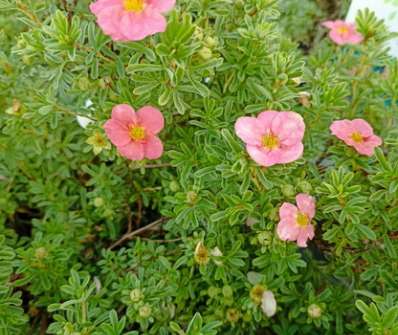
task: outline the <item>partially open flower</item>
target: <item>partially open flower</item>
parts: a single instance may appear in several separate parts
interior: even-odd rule
[[[322,314],[322,310],[321,307],[315,304],[312,304],[308,307],[307,312],[309,317],[315,319],[320,318]]]
[[[103,150],[109,150],[111,147],[110,143],[104,137],[101,133],[97,132],[95,132],[92,136],[87,139],[86,143],[92,146],[94,154],[96,155],[100,154]]]
[[[204,246],[203,242],[200,241],[197,245],[195,249],[195,252],[194,257],[196,262],[200,265],[206,265],[209,261],[209,254],[208,249]]]
[[[363,36],[357,31],[354,23],[350,23],[340,20],[334,21],[327,21],[322,23],[323,26],[330,29],[329,36],[335,43],[339,45],[350,44],[358,44],[362,42]]]
[[[163,145],[160,139],[156,135],[164,128],[164,119],[162,113],[157,109],[150,106],[146,106],[135,112],[131,106],[125,104],[121,104],[114,107],[112,111],[112,118],[105,123],[104,128],[108,137],[113,144],[118,148],[118,152],[123,156],[131,160],[156,159],[162,155],[163,151]]]
[[[287,112],[265,111],[254,117],[240,117],[235,124],[235,129],[237,136],[241,138],[246,144],[246,148],[251,158],[260,165],[268,167],[277,164],[285,164],[299,159],[302,155],[304,147],[302,142],[305,129],[305,125],[302,117],[298,114],[294,112]]]
[[[166,20],[163,15],[174,7],[176,0],[99,0],[94,2],[90,6],[91,12],[96,15],[98,24],[106,35],[109,35],[114,41],[134,41],[141,40],[148,36],[165,31],[167,24]]]
[[[286,202],[282,204],[279,211],[280,221],[277,227],[277,231],[279,238],[285,241],[296,241],[298,246],[303,247],[307,247],[307,240],[311,240],[314,236],[314,226],[310,223],[315,215],[315,202],[314,198],[307,194],[301,193],[296,196],[297,207],[294,205]]]
[[[342,140],[348,145],[354,147],[357,152],[363,155],[370,156],[374,155],[374,149],[382,144],[381,138],[373,134],[373,128],[365,120],[361,119],[355,119],[353,120],[344,120],[334,121],[330,127],[332,134]]]
[[[251,290],[250,291],[250,297],[253,302],[258,305],[262,302],[263,298],[263,295],[265,291],[265,287],[262,285],[258,284],[254,286],[253,286]]]

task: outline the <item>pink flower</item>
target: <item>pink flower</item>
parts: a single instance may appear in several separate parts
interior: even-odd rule
[[[302,140],[304,135],[305,127],[304,121],[300,115],[294,112],[287,112],[265,111],[260,113],[257,117],[240,117],[235,124],[235,129],[237,136],[241,138],[246,144],[246,149],[253,160],[261,166],[271,166],[277,164],[285,164],[296,160],[302,156],[303,148]]]
[[[315,201],[313,197],[307,194],[301,193],[296,196],[297,207],[287,202],[283,203],[279,210],[280,221],[277,227],[277,233],[280,239],[287,241],[297,241],[297,245],[301,247],[307,247],[307,240],[311,240],[314,236],[314,226],[310,223],[315,215]]]
[[[350,44],[358,44],[362,42],[363,36],[357,31],[354,23],[348,23],[341,20],[334,21],[327,21],[322,23],[322,25],[330,29],[329,36],[335,43],[339,45]]]
[[[118,148],[118,152],[123,156],[131,160],[156,159],[162,155],[163,151],[163,145],[160,139],[156,135],[164,128],[164,119],[162,113],[154,107],[146,106],[135,112],[133,108],[126,104],[122,104],[114,107],[112,111],[112,118],[105,123],[104,128],[107,135],[111,142]]]
[[[334,121],[330,127],[332,134],[342,140],[348,145],[354,147],[357,152],[363,155],[370,156],[374,155],[374,148],[380,146],[382,142],[381,138],[375,135],[374,135],[372,127],[363,119],[356,119],[352,120],[344,120]]]
[[[114,41],[136,41],[141,40],[150,35],[165,31],[167,24],[166,20],[162,14],[172,9],[175,4],[175,0],[98,0],[90,5],[90,10],[97,18],[97,22],[105,34],[110,36]]]

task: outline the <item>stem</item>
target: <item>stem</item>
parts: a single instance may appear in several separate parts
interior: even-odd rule
[[[118,246],[122,244],[126,241],[131,239],[136,236],[141,234],[142,233],[154,228],[167,220],[167,219],[163,217],[151,223],[132,232],[124,234],[121,238],[109,247],[108,250],[111,250]]]

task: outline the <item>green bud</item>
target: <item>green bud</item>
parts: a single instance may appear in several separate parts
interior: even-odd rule
[[[137,302],[141,301],[144,297],[144,296],[141,290],[137,288],[135,289],[133,289],[130,293],[130,298],[132,302]]]
[[[312,304],[308,307],[307,312],[310,318],[315,319],[320,318],[322,314],[322,310],[321,307],[316,304]]]
[[[48,251],[43,247],[39,247],[39,248],[35,250],[35,257],[40,260],[47,258],[48,254]]]
[[[152,310],[150,305],[146,304],[144,306],[140,307],[139,312],[139,316],[143,318],[149,318],[151,316]]]
[[[284,196],[288,197],[292,197],[296,194],[294,186],[290,185],[291,184],[286,184],[281,187],[281,190]]]
[[[309,182],[305,181],[301,181],[298,183],[298,187],[302,192],[310,194],[312,191],[312,186]]]
[[[209,48],[205,47],[204,47],[198,52],[200,57],[204,60],[208,60],[212,58],[213,54],[211,50]]]
[[[222,292],[225,298],[226,297],[232,297],[233,295],[233,291],[231,287],[232,286],[227,285],[222,288]]]
[[[104,199],[100,197],[96,197],[94,200],[94,206],[98,208],[98,207],[102,207],[104,204]]]

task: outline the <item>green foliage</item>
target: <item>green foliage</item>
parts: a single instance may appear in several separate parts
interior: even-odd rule
[[[398,93],[398,61],[389,57],[384,42],[390,37],[383,24],[369,11],[361,12],[357,24],[365,39],[361,45],[340,47],[321,37],[327,32],[320,26],[309,56],[302,53],[294,41],[312,41],[310,23],[327,17],[313,2],[263,0],[180,0],[168,17],[167,31],[139,42],[115,43],[102,33],[88,9],[89,1],[0,0],[0,154],[0,334],[42,334],[46,327],[49,334],[137,335],[290,334],[364,334],[366,327],[376,334],[393,334],[398,330],[396,305],[398,253],[398,143],[397,139]],[[239,116],[254,115],[266,109],[295,111],[303,116],[306,126],[304,157],[290,164],[263,168],[252,162],[234,131],[234,123]],[[114,105],[125,102],[137,109],[147,104],[159,107],[166,119],[166,126],[160,135],[166,151],[159,161],[130,162],[120,156],[107,140],[103,127]],[[279,207],[300,192],[311,194],[317,199],[316,236],[307,249],[299,249],[295,243],[281,241],[275,233]],[[365,118],[384,142],[372,157],[362,156],[331,135],[329,129],[332,120]],[[256,286],[274,292],[278,307],[275,317],[267,317],[251,292]],[[368,305],[357,298],[365,293],[374,301]],[[77,116],[91,120],[87,127],[80,127]],[[294,12],[300,2],[302,16],[296,19]]]

